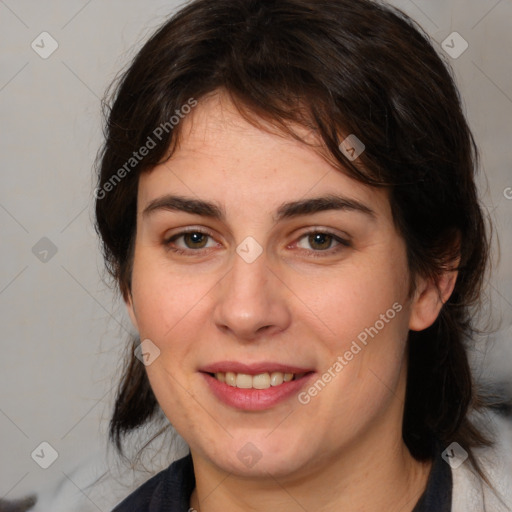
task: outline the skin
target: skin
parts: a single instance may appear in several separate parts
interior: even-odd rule
[[[200,511],[275,510],[411,511],[426,485],[431,464],[414,461],[402,440],[401,433],[406,377],[405,347],[409,329],[422,330],[432,324],[454,287],[456,272],[447,273],[434,282],[417,278],[415,293],[408,298],[409,277],[405,242],[394,226],[387,192],[357,182],[336,169],[313,148],[270,129],[264,130],[245,121],[222,91],[203,100],[183,122],[179,147],[168,161],[139,177],[137,228],[131,293],[127,300],[128,311],[141,339],[151,339],[161,353],[146,369],[154,393],[168,419],[190,446],[197,483],[189,505]],[[403,307],[306,406],[293,397],[265,411],[240,411],[221,402],[210,391],[198,369],[207,364],[227,360],[249,363],[265,360],[314,369],[319,378],[367,327],[371,326],[396,303]],[[273,222],[281,203],[337,193],[370,207],[374,216],[352,210],[328,210]],[[166,193],[216,202],[225,210],[226,219],[222,221],[181,211],[158,209],[144,213],[149,204]],[[247,263],[235,250],[247,236],[253,237],[264,251],[253,263]],[[349,240],[349,245],[312,240],[306,235],[314,228]],[[249,468],[236,455],[250,441],[262,458]],[[189,227],[208,231],[211,237],[169,239]],[[314,135],[297,126],[295,131],[314,141]],[[173,252],[170,247],[189,251],[184,256]]]

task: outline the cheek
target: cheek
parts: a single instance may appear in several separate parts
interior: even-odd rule
[[[215,277],[207,274],[196,275],[191,271],[177,271],[169,266],[160,258],[155,258],[141,251],[136,257],[133,270],[132,281],[132,293],[140,335],[152,339],[157,345],[170,338],[172,332],[180,332],[185,324],[190,328],[201,309],[208,300],[208,293],[216,283]]]
[[[373,258],[334,273],[329,280],[321,276],[314,277],[297,284],[296,293],[315,315],[310,315],[309,328],[321,338],[324,353],[322,372],[326,372],[325,381],[332,379],[333,384],[326,385],[329,389],[325,395],[326,403],[336,403],[339,407],[331,412],[335,415],[340,415],[340,422],[347,411],[356,412],[364,417],[383,407],[394,394],[389,391],[396,388],[403,366],[408,329],[407,278],[408,274],[404,255],[397,251],[394,258]]]
[[[407,270],[398,253],[394,262],[390,257],[381,259],[381,263],[375,258],[328,271],[324,269],[315,275],[308,275],[307,279],[298,275],[291,281],[293,291],[303,305],[304,317],[318,334],[324,337],[331,350],[339,354],[349,349],[353,340],[365,341],[377,333],[382,334],[381,338],[394,338],[396,334],[407,332],[406,309],[407,281]]]
[[[151,386],[159,403],[170,421],[177,428],[191,433],[202,428],[194,426],[194,418],[200,417],[202,413],[199,404],[192,400],[186,390],[190,389],[191,383],[189,378],[194,369],[198,340],[205,339],[201,332],[205,322],[201,321],[209,302],[208,292],[216,281],[205,275],[201,276],[190,273],[177,272],[148,252],[141,251],[136,255],[132,277],[132,292],[140,338],[150,340],[159,348],[159,356],[146,369]]]

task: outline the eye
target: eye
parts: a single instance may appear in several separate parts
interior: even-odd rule
[[[189,254],[194,252],[198,252],[202,249],[208,249],[215,246],[215,244],[211,246],[207,247],[207,242],[208,238],[212,238],[210,234],[201,230],[193,229],[195,230],[186,231],[176,234],[164,241],[164,245],[170,250],[179,254]],[[184,246],[179,246],[176,242],[181,239],[183,239]]]
[[[321,257],[321,254],[314,254],[315,253],[320,253],[324,252],[330,254],[336,253],[346,247],[351,245],[349,241],[338,236],[331,232],[319,230],[315,230],[302,235],[297,243],[298,246],[313,253],[315,257]],[[306,247],[301,247],[301,240],[303,240],[314,250],[311,250]],[[334,249],[332,248],[334,243]]]

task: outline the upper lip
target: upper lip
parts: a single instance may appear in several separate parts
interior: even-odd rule
[[[244,363],[233,361],[221,361],[201,367],[199,371],[207,373],[223,373],[227,372],[240,373],[251,375],[255,375],[268,372],[269,373],[276,372],[300,374],[301,373],[307,373],[313,371],[311,368],[298,367],[274,362]]]

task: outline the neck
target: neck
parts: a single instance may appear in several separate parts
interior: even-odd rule
[[[426,487],[431,463],[421,463],[413,459],[401,439],[379,451],[349,449],[335,455],[332,460],[324,461],[300,475],[291,475],[285,479],[275,479],[270,475],[264,479],[252,479],[237,477],[220,471],[212,471],[213,467],[192,453],[196,477],[196,486],[191,497],[190,506],[199,512],[250,511],[300,512],[311,510],[326,512],[345,510],[350,511],[363,510],[369,512],[380,512],[384,510],[398,510],[408,512],[412,510]]]

